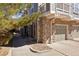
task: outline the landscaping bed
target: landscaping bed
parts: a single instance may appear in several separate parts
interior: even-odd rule
[[[49,47],[45,44],[33,44],[32,46],[31,44],[30,50],[33,52],[40,53],[41,52],[45,52],[50,50],[53,49]]]
[[[2,47],[0,47],[0,56],[7,56],[7,55],[9,52],[10,48]]]

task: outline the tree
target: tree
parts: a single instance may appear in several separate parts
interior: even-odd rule
[[[21,9],[25,9],[25,8],[28,9],[31,8],[31,5],[33,5],[31,3],[28,4],[28,3],[3,3],[3,4],[0,4],[0,12],[1,12],[1,17],[3,15],[3,16],[9,16],[9,15],[12,15],[18,12],[17,11],[21,10]],[[4,15],[3,14],[4,14]]]
[[[11,34],[10,30],[23,27],[30,24],[38,19],[38,17],[42,14],[38,12],[34,13],[31,15],[28,14],[28,10],[31,8],[31,4],[30,3],[28,4],[11,4],[7,3],[9,4],[0,4],[0,9],[1,7],[0,12],[0,45],[3,45],[8,44],[9,41],[12,37],[12,32]],[[15,14],[20,10],[22,10],[20,9],[25,10],[26,14],[25,12],[25,15],[18,20],[14,20],[8,17],[11,15]]]
[[[31,15],[26,15],[19,20],[17,21],[18,25],[18,27],[23,27],[30,24],[38,19],[38,17],[42,14],[37,12],[35,13],[34,13]]]

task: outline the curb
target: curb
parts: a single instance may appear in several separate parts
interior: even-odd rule
[[[7,55],[5,56],[11,56],[12,50],[11,52],[11,47]]]
[[[44,49],[40,51],[38,47],[38,49],[34,49],[34,47],[32,45],[29,49],[33,52],[35,53],[39,53],[46,52],[52,49],[52,48],[49,47],[48,49]],[[41,49],[43,47],[42,45]],[[34,46],[37,47],[39,46]],[[44,47],[45,47],[45,46],[44,45]],[[48,47],[48,46],[47,45],[47,47]]]
[[[49,51],[50,50],[44,50],[42,51],[36,50],[32,48],[30,48],[31,51],[35,53],[41,53]]]

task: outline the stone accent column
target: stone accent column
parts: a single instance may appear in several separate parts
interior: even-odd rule
[[[53,35],[52,28],[52,20],[50,23],[50,38],[48,43],[51,44],[52,42],[52,33]]]
[[[53,43],[54,41],[55,43],[55,35],[56,33],[55,24],[52,24],[52,39],[51,37]]]
[[[55,26],[52,24],[52,20],[51,22],[50,19],[43,18],[41,19],[37,22],[37,35],[38,39],[37,42],[40,42],[45,44],[48,43],[46,44],[50,43],[48,44],[52,43],[52,41],[53,37],[55,34],[52,34],[55,32],[52,32],[53,28],[52,29],[52,25]],[[53,35],[53,36],[52,36],[52,35]]]
[[[51,38],[51,29],[50,31],[51,27],[49,21],[49,19],[43,18],[39,20],[37,24],[37,32],[38,38],[37,42],[45,43],[49,43],[48,42]]]
[[[71,34],[73,29],[72,30],[72,25],[68,25],[66,28],[65,40],[72,39],[73,39],[73,38]]]
[[[37,24],[37,43],[42,43],[43,37],[42,39],[43,33],[43,24],[42,19],[38,19]]]
[[[53,43],[55,40],[54,41],[56,31],[55,29],[55,25],[54,22],[53,24],[51,20],[50,25],[50,34],[49,38],[50,36],[49,43],[49,44]]]
[[[52,22],[48,19],[44,18],[43,21],[43,34],[42,39],[43,37],[43,43],[47,44],[45,43],[51,43],[52,37],[51,39],[52,33]]]
[[[45,21],[43,18],[43,34],[42,39],[43,37],[43,43],[48,43],[46,42],[48,37],[47,35],[50,35],[46,33],[49,31],[47,31],[49,23],[48,26],[46,20],[47,22],[46,18]]]
[[[72,34],[71,34],[73,30],[72,27],[74,26],[70,25],[69,26],[69,35],[68,39],[73,39]]]

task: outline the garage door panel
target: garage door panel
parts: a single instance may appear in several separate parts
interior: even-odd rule
[[[56,25],[58,26],[55,26],[56,33],[55,36],[55,42],[63,40],[65,40],[65,38],[66,26]]]

